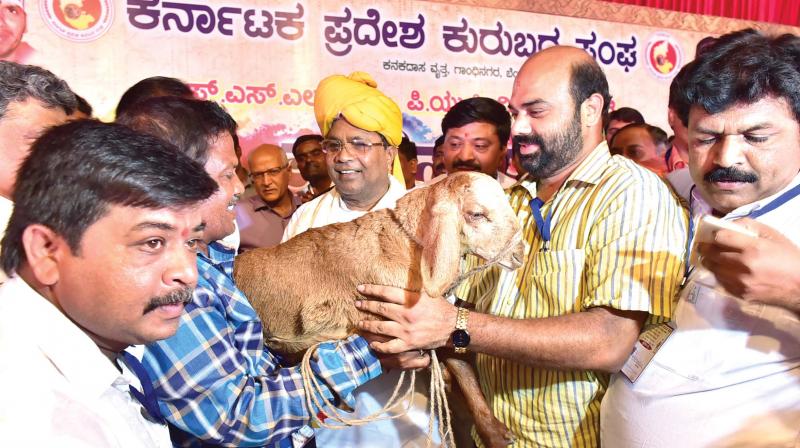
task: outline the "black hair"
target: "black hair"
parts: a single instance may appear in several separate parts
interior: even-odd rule
[[[435,140],[433,148],[435,149],[436,148],[443,145],[445,141],[444,135],[441,135]]]
[[[622,107],[613,111],[609,112],[607,120],[605,127],[606,131],[610,122],[615,120],[620,121],[627,123],[636,123],[638,124],[645,123],[644,117],[642,115],[639,111],[633,108],[629,107]]]
[[[126,90],[122,96],[116,108],[116,116],[118,117],[136,104],[144,100],[155,97],[166,96],[174,96],[186,98],[194,98],[193,92],[187,84],[177,78],[158,76],[154,76],[141,80]]]
[[[572,97],[575,109],[575,115],[579,117],[579,109],[581,104],[592,95],[596,93],[601,95],[604,102],[602,112],[602,117],[603,123],[608,123],[608,110],[611,99],[608,83],[605,74],[596,62],[592,60],[576,62],[572,66],[570,85],[570,93]]]
[[[93,113],[93,109],[86,99],[77,94],[75,95],[77,104],[76,110],[84,114],[88,117],[91,117]]]
[[[320,142],[324,139],[321,135],[315,134],[311,134],[309,135],[303,135],[297,138],[293,144],[292,149],[292,153],[295,154],[297,149],[303,144],[309,141],[315,141]]]
[[[653,143],[657,146],[663,146],[667,149],[671,147],[671,143],[669,137],[665,131],[659,127],[644,123],[631,123],[620,129],[612,138],[611,145],[612,147],[617,136],[621,135],[624,130],[640,128],[648,132]]]
[[[711,36],[707,36],[697,42],[696,46],[695,59],[701,56],[706,52],[715,45],[719,38]]]
[[[38,101],[48,108],[61,108],[66,115],[71,115],[77,106],[76,97],[66,82],[60,79],[49,71],[37,66],[19,64],[6,61],[0,61],[0,120],[4,116],[10,103],[15,102],[22,102],[32,98]]]
[[[234,147],[238,144],[236,134],[237,125],[234,119],[220,106],[216,102],[167,96],[147,99],[133,106],[117,118],[117,122],[128,126],[137,131],[158,137],[174,145],[191,158],[204,165],[207,160],[211,146],[222,133],[229,133],[234,140]]]
[[[684,127],[688,127],[688,118],[690,106],[686,101],[682,93],[682,89],[695,62],[696,61],[691,61],[683,66],[676,75],[671,82],[669,92],[668,107],[674,110]]]
[[[416,144],[410,140],[407,136],[403,136],[400,145],[398,145],[398,152],[404,156],[406,160],[413,160],[418,158],[417,149]]]
[[[682,122],[688,123],[689,109],[693,106],[699,106],[711,114],[719,113],[738,103],[751,104],[767,97],[784,98],[792,110],[795,120],[800,121],[800,37],[789,34],[774,37],[766,36],[753,29],[746,29],[721,36],[716,42],[705,50],[701,56],[686,67],[687,71],[685,80],[678,88],[678,95],[687,108],[678,111]]]
[[[475,97],[462,100],[457,103],[447,112],[442,120],[441,125],[443,134],[446,134],[449,129],[462,127],[471,123],[478,122],[488,123],[494,126],[498,137],[501,149],[505,149],[509,140],[511,129],[511,119],[507,108],[495,100],[484,97]]]
[[[122,125],[104,123],[94,120],[79,120],[49,129],[33,143],[29,154],[20,167],[13,195],[14,207],[2,244],[0,255],[3,270],[9,274],[17,270],[25,258],[22,236],[25,229],[32,224],[43,224],[65,239],[74,254],[79,255],[80,242],[87,228],[104,216],[112,205],[158,209],[186,207],[207,199],[217,190],[217,184],[207,174],[203,166],[190,159],[162,140],[135,132]]]

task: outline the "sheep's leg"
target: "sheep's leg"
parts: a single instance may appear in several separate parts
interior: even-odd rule
[[[471,365],[466,361],[456,358],[446,358],[444,362],[447,368],[455,378],[462,392],[469,410],[473,417],[477,432],[486,447],[493,448],[504,447],[513,443],[515,439],[513,435],[506,426],[494,417],[478,383],[477,375]]]

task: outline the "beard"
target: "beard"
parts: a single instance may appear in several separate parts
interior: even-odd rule
[[[566,125],[552,135],[530,134],[520,134],[513,137],[512,146],[514,153],[518,156],[520,164],[527,173],[535,180],[546,179],[574,161],[582,149],[583,141],[581,131],[580,116],[576,113]],[[521,154],[520,145],[537,145],[539,150],[531,154]]]
[[[186,287],[184,288],[178,289],[161,296],[151,298],[144,310],[143,314],[146,314],[158,308],[159,306],[175,304],[179,303],[188,304],[192,299],[194,289],[190,287]]]

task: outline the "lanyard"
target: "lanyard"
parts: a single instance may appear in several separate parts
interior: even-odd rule
[[[800,195],[800,183],[763,206],[753,210],[745,216],[754,219],[762,216],[776,209]],[[689,209],[690,213],[689,228],[689,237],[687,241],[685,268],[685,272],[684,277],[681,283],[681,288],[685,285],[689,276],[695,268],[689,264],[689,252],[691,248],[692,241],[694,234],[693,213],[693,192],[696,186],[692,186],[690,193]]]
[[[750,212],[747,216],[754,219],[778,208],[799,195],[800,195],[800,183],[791,189],[785,192],[767,204]]]
[[[544,204],[544,201],[537,197],[533,198],[529,204],[535,221],[538,232],[543,241],[542,251],[546,251],[549,250],[549,245],[551,237],[550,228],[553,215],[552,211],[547,217],[543,216],[541,212],[541,208]]]
[[[160,423],[165,423],[166,421],[163,415],[160,411],[154,390],[149,375],[138,359],[127,351],[122,351],[121,355],[126,365],[138,378],[142,388],[142,392],[138,390],[131,385],[129,388],[131,395],[133,395],[147,411],[151,418]]]
[[[693,194],[696,186],[694,184],[689,191],[689,212],[688,235],[685,252],[685,260],[684,275],[679,288],[683,288],[686,284],[690,275],[693,271],[695,267],[690,265],[690,255],[691,247],[694,235],[694,221],[693,210],[694,196]]]

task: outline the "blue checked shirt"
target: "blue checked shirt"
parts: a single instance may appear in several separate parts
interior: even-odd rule
[[[173,443],[180,446],[200,446],[199,440],[190,440],[183,432],[190,434],[207,444],[246,447],[272,445],[309,423],[311,416],[305,406],[303,386],[299,367],[281,367],[279,358],[264,346],[261,321],[247,299],[236,287],[232,278],[234,252],[216,243],[208,246],[209,256],[198,254],[198,284],[191,303],[187,305],[175,336],[147,346],[143,360],[143,364],[153,380],[161,411],[170,423],[182,431],[173,431]],[[353,389],[382,373],[379,362],[371,353],[365,340],[357,335],[344,340],[322,344],[312,359],[311,367],[320,383],[324,385],[326,397],[354,406]]]

